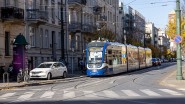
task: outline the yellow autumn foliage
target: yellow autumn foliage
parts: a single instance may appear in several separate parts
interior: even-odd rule
[[[168,26],[167,24],[166,34],[172,39],[174,39],[176,35],[176,19],[173,20],[175,21],[169,21]],[[181,18],[181,35],[183,39],[184,40],[185,38],[185,18]],[[185,41],[183,41],[181,42],[183,43],[181,43],[184,48],[185,45]]]

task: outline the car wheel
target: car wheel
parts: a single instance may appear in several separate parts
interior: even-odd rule
[[[67,76],[67,72],[63,72],[63,78],[66,78]]]
[[[48,73],[47,78],[47,80],[51,80],[52,76],[51,73]]]

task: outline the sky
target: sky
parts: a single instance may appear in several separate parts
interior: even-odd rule
[[[163,29],[163,30],[165,29],[167,24],[168,24],[168,15],[171,11],[176,9],[176,0],[121,0],[124,4],[125,5],[130,6],[134,9],[138,11],[140,13],[145,17],[146,22],[153,22],[156,27],[159,28]],[[180,3],[184,3],[183,0],[180,0]]]

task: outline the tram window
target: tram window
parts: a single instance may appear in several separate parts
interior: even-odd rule
[[[109,65],[112,65],[112,60],[109,60]]]
[[[112,50],[108,50],[108,54],[112,54]]]

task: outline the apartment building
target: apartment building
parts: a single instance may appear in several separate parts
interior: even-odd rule
[[[0,65],[3,66],[7,66],[12,62],[13,56],[13,42],[15,37],[20,33],[24,33],[25,30],[24,25],[25,25],[24,20],[24,5],[20,2],[18,2],[22,0],[0,0]]]
[[[69,47],[68,54],[69,52],[69,57],[71,57],[68,61],[70,62],[74,61],[75,62],[73,66],[77,67],[77,65],[80,59],[85,59],[85,55],[84,51],[86,46],[88,42],[92,41],[90,40],[98,39],[98,38],[94,36],[94,32],[98,31],[99,32],[102,30],[109,30],[114,34],[119,37],[122,33],[121,24],[121,17],[119,17],[119,0],[68,0],[68,5],[69,13],[68,11],[69,23],[68,27],[69,37]],[[77,54],[75,55],[71,56],[72,54],[73,53]],[[99,37],[101,37],[101,32],[100,35]],[[116,38],[116,39],[120,39],[121,38]]]
[[[42,62],[46,61],[50,61],[57,60],[60,58],[61,50],[61,20],[60,22],[61,14],[61,0],[2,0],[0,1],[1,13],[0,30],[2,30],[0,34],[0,38],[2,43],[0,47],[1,53],[0,52],[1,59],[4,58],[3,62],[1,61],[0,63],[6,64],[6,65],[12,61],[12,46],[14,45],[11,45],[15,37],[21,33],[25,36],[28,43],[30,47],[27,52],[30,66],[30,68],[33,68]]]
[[[154,23],[150,22],[147,22],[145,26],[146,36],[146,38],[150,38],[150,42],[149,40],[150,44],[154,45],[154,47],[158,47],[158,28],[155,27]]]
[[[140,13],[136,10],[133,10],[134,22],[133,26],[134,24],[134,30],[133,35],[135,39],[139,42],[142,42],[144,45],[144,41],[145,35],[144,37],[145,33],[145,17]]]

